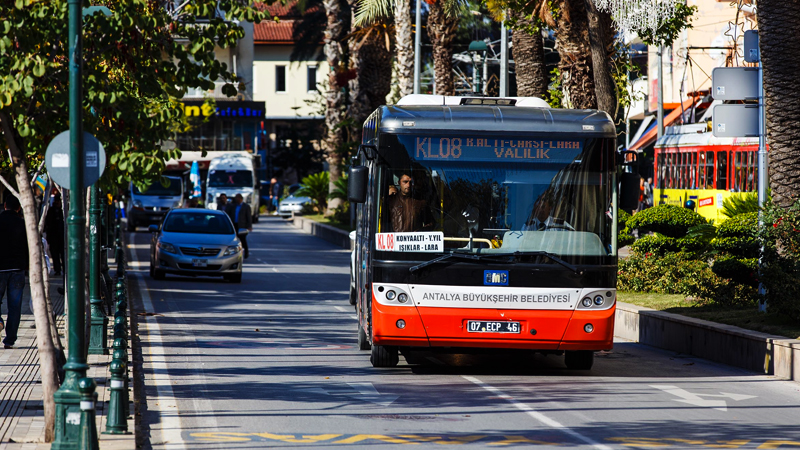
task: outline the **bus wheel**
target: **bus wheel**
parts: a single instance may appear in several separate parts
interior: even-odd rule
[[[357,295],[355,287],[351,285],[350,289],[350,293],[349,304],[352,305],[356,305]]]
[[[574,370],[590,370],[593,364],[594,355],[594,351],[565,351],[565,363],[568,368]]]
[[[373,345],[371,355],[370,361],[374,367],[393,367],[397,365],[399,361],[399,356],[397,347],[391,346]]]
[[[367,338],[367,336],[362,326],[358,323],[358,348],[363,351],[370,350],[371,346]]]

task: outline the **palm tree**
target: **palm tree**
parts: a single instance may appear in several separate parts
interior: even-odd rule
[[[348,68],[349,63],[345,39],[350,26],[350,8],[345,0],[323,0],[327,20],[324,36],[324,52],[330,69],[326,99],[326,108],[325,125],[328,133],[322,143],[329,165],[331,185],[342,176],[342,163],[344,150],[346,142],[346,128],[341,126],[346,114],[346,100],[345,89],[349,80],[353,78],[353,72]]]
[[[440,95],[451,96],[455,94],[452,60],[452,44],[455,37],[459,19],[457,15],[458,3],[452,0],[430,0],[428,4],[429,10],[427,21],[427,28],[430,39],[433,45],[434,75],[436,94]]]
[[[414,54],[411,17],[411,5],[410,0],[359,0],[354,22],[356,26],[367,27],[375,24],[383,18],[389,18],[391,15],[390,11],[393,5],[395,53],[397,68],[397,78],[400,97],[411,94],[413,90],[413,74]]]
[[[559,69],[561,74],[564,93],[564,106],[579,109],[589,108],[593,109],[597,107],[597,99],[595,93],[595,85],[588,31],[589,25],[584,0],[558,0],[557,5],[558,12],[556,36],[556,45],[560,56]]]
[[[800,85],[800,65],[796,58],[789,56],[797,53],[793,49],[800,49],[800,42],[790,38],[791,30],[796,29],[797,20],[800,16],[800,3],[795,1],[775,0],[759,0],[757,15],[759,29],[761,55],[764,73],[763,77],[770,161],[769,181],[774,203],[783,208],[788,208],[797,200],[800,187],[800,160],[798,156],[796,143],[800,136],[800,124],[797,120],[800,110],[800,101],[797,97],[796,90],[788,87]]]
[[[353,32],[348,37],[349,47],[351,51],[351,66],[355,71],[355,77],[349,83],[349,99],[347,111],[353,127],[351,134],[353,140],[360,143],[360,134],[363,123],[372,112],[380,106],[386,103],[386,97],[391,91],[392,72],[391,67],[391,43],[392,27],[382,22],[377,22],[370,26]]]

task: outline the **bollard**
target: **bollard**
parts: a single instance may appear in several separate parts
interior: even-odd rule
[[[115,318],[114,323],[114,339],[123,339],[127,341],[128,339],[127,321],[125,317],[120,316]]]
[[[113,359],[109,365],[109,369],[111,373],[109,406],[107,415],[106,430],[102,433],[107,434],[123,434],[127,433],[127,422],[123,403],[125,396],[124,376],[126,369],[126,365],[124,361]]]
[[[81,396],[80,408],[81,412],[81,427],[78,445],[79,450],[99,450],[96,420],[95,406],[96,396],[95,392],[96,386],[95,381],[91,378],[84,377],[79,380],[78,386]]]
[[[127,370],[128,355],[127,352],[127,343],[122,339],[115,339],[113,346],[113,351],[112,355],[114,360],[125,361]],[[130,401],[129,388],[129,375],[126,370],[123,377],[124,381],[124,388],[125,388],[123,401],[125,416],[126,417],[130,416],[129,405]]]

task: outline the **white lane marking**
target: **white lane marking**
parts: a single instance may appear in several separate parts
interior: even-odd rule
[[[346,313],[353,312],[349,309],[347,309],[341,306],[334,306],[334,308],[341,312],[344,312]],[[354,314],[351,314],[350,317],[356,320],[358,320],[358,316]]]
[[[276,273],[279,273],[279,271],[276,267],[272,267],[271,270]]]
[[[347,384],[354,389],[357,393],[356,395],[348,394],[348,396],[361,400],[377,404],[386,407],[395,401],[400,396],[385,394],[380,394],[371,382],[348,382]]]
[[[720,392],[720,394],[696,394],[692,393],[673,385],[650,385],[650,387],[661,390],[665,392],[681,398],[673,400],[701,407],[710,407],[722,411],[727,411],[727,404],[725,400],[706,400],[701,397],[708,397],[727,398],[736,401],[746,400],[757,397],[752,395],[735,394]]]
[[[157,389],[157,398],[147,404],[150,411],[157,411],[159,416],[159,424],[155,426],[160,430],[161,439],[154,442],[163,442],[166,448],[182,449],[186,448],[181,436],[181,423],[176,399],[172,389],[172,384],[168,371],[165,352],[163,347],[162,332],[155,316],[144,316],[147,333],[148,350],[151,369],[150,378]],[[141,274],[136,274],[135,278],[145,311],[150,312],[155,312],[149,293],[144,285]]]
[[[463,376],[463,378],[507,401],[519,410],[523,411],[530,416],[545,425],[558,430],[597,449],[606,450],[611,450],[611,447],[599,443],[569,428],[537,411],[527,404],[516,401],[510,396],[498,389],[490,385],[485,383],[474,377],[468,376]]]

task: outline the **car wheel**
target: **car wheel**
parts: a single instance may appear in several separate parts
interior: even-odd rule
[[[155,278],[155,275],[154,266],[152,262],[153,261],[151,261],[149,269],[149,275],[151,278]]]
[[[594,355],[594,351],[565,351],[565,363],[568,368],[574,370],[590,370],[593,364]]]
[[[153,279],[158,280],[163,280],[165,277],[165,272],[159,269],[155,268],[153,270]]]
[[[373,367],[395,367],[399,361],[399,357],[398,348],[394,346],[373,345],[371,349],[371,354],[370,361]]]
[[[240,271],[239,273],[230,275],[226,275],[224,276],[225,280],[226,280],[232,283],[241,283],[242,279],[242,274]]]
[[[357,295],[355,287],[351,285],[350,290],[350,294],[349,301],[350,305],[356,305],[357,301]]]
[[[128,218],[127,223],[127,230],[130,232],[135,232],[136,230],[136,225],[135,221],[131,218]]]
[[[357,341],[359,350],[366,351],[372,349],[367,337],[366,333],[361,325],[362,324],[357,324],[358,330],[358,336]]]

